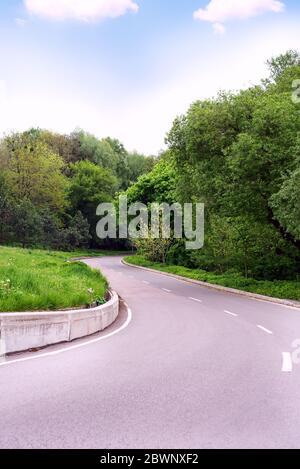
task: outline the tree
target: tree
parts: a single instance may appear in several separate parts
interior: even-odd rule
[[[176,199],[176,185],[178,178],[173,161],[168,154],[165,154],[155,166],[151,172],[140,177],[135,184],[130,187],[126,193],[129,203],[140,202],[147,205],[153,202],[162,203],[160,202],[173,203]]]
[[[129,184],[133,184],[137,181],[139,177],[152,171],[155,164],[155,159],[152,157],[146,157],[143,155],[136,152],[128,154],[127,160],[128,170],[128,176]]]
[[[298,51],[294,50],[290,50],[285,53],[273,58],[267,62],[270,72],[270,79],[268,83],[272,81],[276,82],[282,75],[287,69],[291,69],[292,67],[300,65],[300,56]]]
[[[49,249],[55,249],[57,250],[64,249],[65,245],[64,240],[64,226],[61,220],[54,214],[45,209],[39,211],[41,227],[41,238],[39,242],[43,247],[47,247]]]
[[[282,185],[278,193],[274,194],[271,199],[271,205],[275,217],[284,231],[286,237],[290,236],[294,238],[295,243],[300,245],[300,167],[298,167],[286,177],[285,177]]]
[[[70,222],[68,228],[64,232],[64,244],[65,242],[64,248],[71,251],[78,248],[84,248],[88,247],[91,238],[90,233],[90,227],[87,219],[83,216],[81,212],[77,212]]]
[[[23,248],[29,246],[33,246],[37,244],[41,241],[42,237],[42,229],[41,218],[38,212],[30,200],[25,198],[20,202],[14,206],[12,221],[12,225],[14,236],[14,241],[21,244]]]
[[[168,253],[173,242],[172,239],[165,239],[162,237],[154,238],[150,235],[147,239],[136,239],[132,241],[133,245],[137,248],[139,253],[145,257],[148,260],[152,262],[158,262],[164,264],[166,264]]]
[[[82,159],[86,159],[94,163],[103,168],[111,170],[114,173],[116,173],[118,158],[114,150],[111,146],[108,140],[99,140],[94,136],[90,134],[82,132],[80,137],[81,153]]]
[[[7,186],[4,176],[0,172],[0,243],[5,243],[9,241],[11,236],[11,228],[10,224],[11,214],[11,195]]]
[[[101,141],[104,143],[108,144],[113,151],[116,159],[116,163],[114,171],[117,178],[119,182],[118,186],[118,190],[126,190],[130,184],[129,174],[128,161],[128,154],[123,144],[117,139],[113,139],[109,137]]]
[[[1,154],[1,164],[3,168],[3,174],[7,184],[15,200],[29,200],[36,208],[46,208],[54,212],[60,212],[66,207],[66,196],[67,180],[62,173],[62,170],[64,165],[62,159],[51,151],[47,145],[39,140],[35,134],[26,133],[22,134],[13,134],[5,139],[2,143]]]
[[[76,130],[69,135],[63,135],[56,133],[51,132],[47,130],[39,130],[39,137],[53,152],[61,157],[66,164],[73,163],[84,159],[84,155],[82,155],[81,148],[81,137],[82,131]]]
[[[83,239],[90,239],[86,234],[87,223],[93,233],[95,243],[96,207],[101,202],[112,201],[117,191],[127,189],[130,184],[129,177],[128,154],[125,148],[118,140],[109,138],[99,140],[95,137],[80,130],[76,130],[68,136],[37,128],[33,128],[23,133],[13,133],[0,140],[0,242],[8,242],[19,237],[14,231],[17,225],[12,226],[11,222],[15,215],[14,210],[26,201],[27,205],[23,207],[29,209],[28,201],[34,209],[34,216],[39,216],[41,228],[39,239],[32,233],[32,244],[38,243],[46,247],[58,249],[71,247],[67,238],[72,239],[71,244],[75,246],[84,243]],[[143,156],[138,155],[141,168],[136,173],[144,173],[150,165]],[[29,220],[28,212],[25,219]],[[77,219],[73,225],[72,219]]]
[[[300,119],[299,106],[291,100],[293,79],[300,77],[300,61],[299,54],[292,52],[271,60],[269,81],[236,94],[220,93],[216,99],[195,102],[185,115],[176,119],[167,139],[177,178],[176,191],[181,202],[197,201],[206,203],[206,244],[201,253],[186,256],[189,263],[193,257],[197,263],[219,269],[236,268],[243,273],[272,278],[278,275],[286,276],[299,270],[300,244],[298,238],[299,203],[298,190],[299,150],[298,135],[300,131]]]
[[[112,202],[116,190],[117,180],[110,171],[100,167],[88,161],[82,161],[71,165],[71,180],[68,194],[74,216],[79,210],[91,226],[90,231],[94,242],[97,243],[96,230],[96,225],[97,221],[96,212],[97,206],[102,203]]]

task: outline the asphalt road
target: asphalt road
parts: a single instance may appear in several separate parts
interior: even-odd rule
[[[291,363],[292,343],[300,337],[300,310],[216,291],[157,274],[121,265],[121,257],[89,260],[88,264],[101,269],[133,312],[130,324],[124,312],[110,333],[123,326],[120,332],[104,340],[105,334],[74,344],[78,348],[53,347],[37,354],[19,355],[0,365],[0,422],[0,448],[173,448],[191,449],[200,448],[300,448],[300,365]]]

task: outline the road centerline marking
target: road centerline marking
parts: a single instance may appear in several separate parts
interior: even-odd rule
[[[150,282],[146,281],[143,281],[141,282],[147,285],[150,285]]]
[[[238,317],[238,314],[228,311],[229,310],[224,310],[224,313],[228,315],[230,315],[234,317]]]
[[[172,291],[168,289],[164,288],[161,289],[167,293],[171,293]]]
[[[270,335],[273,335],[273,332],[270,330],[261,325],[257,325],[257,329],[258,328],[263,331]]]
[[[191,297],[189,297],[189,300],[196,301],[194,302],[202,303],[203,301],[199,299]]]
[[[290,352],[283,352],[282,355],[283,359],[282,372],[289,373],[291,373],[293,369],[293,365],[292,356]]]

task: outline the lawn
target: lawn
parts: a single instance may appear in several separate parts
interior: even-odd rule
[[[231,273],[217,274],[198,269],[191,269],[180,266],[159,264],[148,261],[142,256],[137,255],[126,257],[126,261],[131,264],[134,265],[146,267],[192,279],[236,289],[259,294],[275,298],[286,299],[300,301],[300,281],[290,281],[278,280],[270,281],[258,280],[251,278],[246,278],[237,273]]]
[[[55,310],[87,306],[96,301],[103,302],[107,289],[107,282],[100,272],[92,269],[80,262],[71,262],[71,258],[82,256],[104,255],[99,251],[94,252],[80,251],[68,253],[5,247],[0,247],[0,312]]]

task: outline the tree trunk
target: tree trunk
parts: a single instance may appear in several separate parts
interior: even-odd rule
[[[271,208],[269,206],[268,211],[268,220],[276,229],[281,235],[283,239],[284,239],[291,243],[300,251],[300,240],[296,240],[292,235],[283,228],[279,222],[274,216],[274,214]]]

